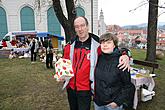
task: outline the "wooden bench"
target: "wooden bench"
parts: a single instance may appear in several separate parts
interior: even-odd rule
[[[151,67],[153,68],[152,73],[153,74],[154,74],[154,70],[157,69],[158,69],[159,66],[160,65],[154,62],[146,61],[137,60],[133,60],[133,63],[136,64],[145,66],[150,67]]]

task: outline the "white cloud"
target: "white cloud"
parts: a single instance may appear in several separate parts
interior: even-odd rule
[[[141,5],[144,3],[148,3],[147,2],[146,0],[98,0],[99,2],[99,15],[102,8],[104,15],[104,19],[106,24],[117,24],[123,26],[121,25],[136,24],[147,23],[148,21],[148,4],[144,5],[141,7],[133,11],[129,12],[131,10],[132,10]],[[159,17],[159,22],[165,22],[165,13]],[[165,2],[165,0],[160,0],[161,4],[163,2]],[[165,12],[165,9],[163,9],[164,10]]]

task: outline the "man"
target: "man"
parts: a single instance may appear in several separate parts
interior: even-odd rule
[[[53,48],[52,43],[50,38],[46,39],[44,42],[44,46],[46,49],[46,67],[49,68],[53,68]]]
[[[97,49],[99,46],[99,40],[98,36],[95,35],[88,32],[89,31],[88,22],[86,18],[84,17],[78,17],[74,20],[74,24],[75,30],[77,34],[76,38],[66,45],[64,49],[64,54],[63,58],[70,59],[72,62],[74,74],[74,77],[72,78],[67,86],[68,99],[70,107],[70,110],[90,110],[91,96],[91,91],[95,90],[94,89],[94,71],[97,60],[98,55],[98,51]],[[121,69],[122,68],[126,69],[127,67],[128,62],[127,63],[123,63],[123,59],[129,60],[127,56],[123,57],[120,59],[120,63],[121,62],[119,66],[122,65]]]
[[[39,46],[38,45],[37,39],[33,38],[30,44],[29,44],[31,52],[31,63],[34,63],[36,60],[36,56],[38,49]]]

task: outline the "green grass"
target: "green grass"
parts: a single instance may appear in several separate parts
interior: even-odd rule
[[[159,63],[159,68],[155,70],[155,72],[157,76],[157,77],[154,78],[156,85],[154,89],[154,90],[156,93],[156,94],[151,101],[143,102],[139,102],[138,107],[137,109],[140,110],[165,110],[165,69],[164,71],[165,65],[165,57],[161,60],[157,60],[158,65]],[[146,55],[146,50],[139,50],[139,49],[137,50],[133,49],[132,51],[132,55],[134,59],[143,60],[145,59]],[[143,66],[140,67],[143,68],[143,67],[148,69],[150,69],[150,71],[153,69],[145,67]]]
[[[1,64],[0,73],[0,110],[56,110],[68,110],[68,105],[66,96],[66,92],[61,90],[61,84],[57,84],[57,83],[52,77],[53,70],[48,70],[43,63],[39,62],[34,63],[36,64],[31,64],[30,59],[15,59],[11,60],[7,59],[0,59],[0,66]]]
[[[31,64],[30,59],[0,59],[0,110],[69,110],[67,99],[66,92],[61,90],[62,86],[62,84],[55,81],[56,80],[52,78],[53,69],[46,69],[45,64],[40,62],[39,61],[34,64]],[[138,109],[136,110],[165,110],[165,95],[164,97],[165,91],[165,58],[162,60],[157,61],[160,65],[160,67],[155,72],[157,75],[156,79],[155,77],[156,86],[154,90],[156,91],[156,94],[151,101],[143,102],[139,102]],[[143,50],[132,50],[132,54],[135,59],[137,59],[144,60],[145,56],[145,51]]]

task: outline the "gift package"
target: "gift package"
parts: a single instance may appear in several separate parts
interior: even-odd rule
[[[60,58],[55,64],[55,72],[54,79],[55,77],[57,81],[62,80],[60,79],[64,80],[65,78],[72,77],[74,76],[73,72],[72,65],[71,61],[68,59]]]
[[[72,66],[71,60],[62,58],[60,58],[55,64],[55,73],[54,77],[57,81],[64,80],[65,82],[63,88],[65,88],[69,82],[69,81],[74,75],[73,71]]]

